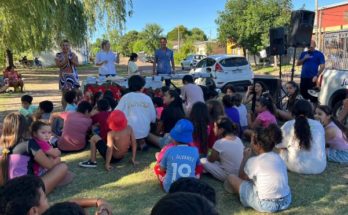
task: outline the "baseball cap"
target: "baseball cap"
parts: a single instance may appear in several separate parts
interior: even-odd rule
[[[178,121],[170,132],[170,135],[175,141],[183,143],[191,143],[193,140],[192,134],[194,129],[193,125],[189,120],[185,119],[182,119]]]
[[[125,115],[122,111],[118,110],[114,110],[116,111],[112,111],[107,120],[107,123],[109,128],[114,131],[120,131],[126,128],[128,123]]]

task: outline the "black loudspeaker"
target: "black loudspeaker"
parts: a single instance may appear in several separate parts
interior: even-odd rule
[[[291,15],[291,21],[289,31],[289,40],[288,42],[289,46],[296,47],[309,47],[310,45],[314,22],[315,17],[315,13],[313,11],[301,10],[296,10],[298,11],[293,11]]]
[[[277,28],[271,28],[269,31],[270,41],[269,54],[273,56],[276,55],[282,55],[286,54],[286,36],[284,27],[279,27]]]
[[[269,77],[271,78],[265,77],[260,77],[258,78],[254,78],[254,83],[259,82],[260,82],[264,89],[265,87],[266,91],[269,91],[269,93],[277,104],[279,97],[280,99],[281,85],[281,80],[277,78],[275,78]]]

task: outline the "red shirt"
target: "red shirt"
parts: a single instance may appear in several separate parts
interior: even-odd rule
[[[97,123],[99,124],[100,134],[101,137],[106,143],[107,139],[107,134],[110,130],[107,124],[107,119],[109,116],[111,112],[106,111],[102,111],[92,116],[92,123],[93,125]]]

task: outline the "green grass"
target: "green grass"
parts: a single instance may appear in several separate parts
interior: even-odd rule
[[[153,168],[155,160],[154,155],[156,148],[144,153],[138,153],[137,159],[141,162],[138,166],[134,167],[129,163],[130,154],[121,162],[114,165],[114,169],[110,172],[104,171],[104,161],[99,156],[98,161],[98,167],[94,169],[86,169],[78,167],[78,162],[87,159],[89,155],[88,151],[63,156],[63,160],[67,162],[71,171],[77,174],[73,182],[67,186],[56,189],[49,197],[51,202],[58,202],[68,200],[72,198],[93,197],[97,197],[107,199],[112,205],[115,214],[149,214],[152,207],[164,194],[160,187],[156,177],[153,173]],[[328,167],[324,173],[320,175],[302,175],[289,173],[289,183],[292,191],[293,201],[290,208],[282,213],[287,214],[299,213],[306,214],[348,214],[348,167],[333,163],[329,163]],[[218,209],[221,214],[258,214],[251,209],[246,209],[242,207],[237,196],[224,191],[221,183],[209,176],[204,175],[201,180],[205,181],[215,188],[217,195]]]
[[[142,163],[134,168],[128,161],[130,157],[128,154],[125,160],[115,165],[113,170],[109,172],[104,171],[104,161],[98,156],[98,167],[94,169],[85,169],[78,167],[78,162],[88,159],[89,153],[90,152],[86,151],[74,154],[65,155],[61,158],[69,164],[69,169],[76,174],[72,183],[64,187],[57,188],[53,193],[49,195],[49,200],[53,203],[80,197],[95,197],[104,198],[112,204],[114,214],[148,214],[155,203],[164,195],[154,174],[152,168],[155,161],[154,154],[157,150],[152,148],[147,152],[138,154],[137,159]],[[337,164],[329,163],[328,167],[324,173],[320,175],[302,175],[289,173],[289,182],[293,197],[293,202],[290,208],[281,214],[348,214],[348,167]],[[38,104],[42,100],[48,99],[54,102],[56,110],[60,108],[60,95],[57,84],[57,68],[44,68],[43,70],[37,69],[25,69],[21,71],[26,79],[26,84],[25,91],[34,96],[34,104]],[[224,191],[221,183],[208,176],[203,176],[202,179],[214,187],[217,193],[218,209],[221,215],[234,214],[258,214],[251,209],[246,209],[242,207],[237,196]],[[19,109],[21,93],[7,93],[0,95],[0,120],[6,113]],[[84,67],[79,67],[79,73],[82,79],[91,74],[97,74],[97,70],[92,64]],[[120,74],[126,71],[124,64],[118,67]],[[262,73],[272,69],[266,68],[259,71]]]

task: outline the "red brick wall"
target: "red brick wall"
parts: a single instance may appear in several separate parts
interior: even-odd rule
[[[348,23],[348,4],[344,5],[338,6],[337,7],[329,8],[321,10],[321,27],[323,28],[336,26],[347,25]]]

